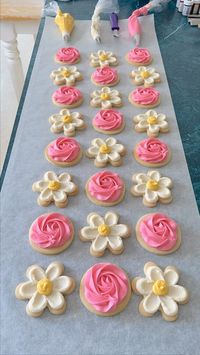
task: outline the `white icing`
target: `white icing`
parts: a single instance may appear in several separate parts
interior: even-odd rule
[[[120,160],[122,155],[124,151],[124,146],[116,142],[118,141],[114,138],[108,138],[104,140],[100,138],[96,138],[91,141],[91,145],[87,151],[89,156],[94,158],[97,163],[105,164],[109,162],[116,162]],[[102,146],[106,146],[112,150],[108,153],[103,153],[101,152],[101,148]]]
[[[139,114],[133,118],[134,123],[136,123],[135,128],[142,132],[148,131],[147,132],[148,136],[153,137],[157,137],[159,134],[159,132],[167,132],[169,128],[169,127],[168,123],[166,119],[166,115],[162,114],[163,113],[158,114],[155,110],[149,110],[144,114]],[[148,121],[149,116],[150,117],[155,117],[157,120],[158,121],[154,124],[150,124]]]
[[[102,66],[116,65],[117,63],[117,59],[115,55],[111,51],[99,50],[99,51],[95,53],[91,53],[90,57],[90,61],[91,65],[96,67],[99,66],[104,67]],[[105,56],[108,58],[105,60],[101,60],[101,56]]]
[[[170,178],[166,177],[161,177],[161,175],[158,171],[154,170],[156,171],[150,171],[149,170],[147,174],[142,173],[134,174],[132,178],[132,179],[135,184],[132,188],[132,193],[141,196],[143,195],[143,201],[144,201],[151,204],[156,204],[160,197],[163,200],[167,200],[171,197],[171,193],[170,189],[172,186],[172,181]],[[153,191],[147,187],[147,183],[151,180],[155,180],[158,184],[158,189]]]
[[[49,121],[52,125],[51,126],[51,131],[54,133],[59,133],[64,132],[65,136],[70,136],[74,135],[76,130],[84,128],[85,124],[80,113],[76,112],[71,112],[67,109],[63,109],[57,114],[50,116]],[[67,116],[71,118],[71,122],[68,123],[63,121],[63,120],[65,116]]]
[[[95,90],[91,95],[92,99],[91,101],[91,105],[95,107],[102,107],[102,109],[106,109],[111,108],[117,106],[121,106],[122,101],[119,95],[119,91],[115,90],[117,89],[112,89],[108,87],[104,87],[100,90]],[[104,101],[101,97],[102,94],[107,94],[109,95],[109,99],[105,100]]]
[[[123,243],[122,238],[128,237],[129,231],[128,226],[123,224],[118,224],[118,219],[119,219],[118,215],[113,212],[107,212],[104,217],[104,218],[99,215],[95,213],[90,213],[87,218],[87,223],[88,221],[89,226],[83,227],[80,232],[82,240],[87,241],[92,241],[91,250],[95,253],[103,253],[107,247],[114,251],[120,251],[123,247]],[[106,236],[101,236],[98,231],[98,227],[104,224],[110,226],[110,233]]]
[[[64,84],[68,85],[72,85],[77,81],[81,79],[82,77],[80,73],[77,69],[76,66],[72,66],[68,67],[61,67],[56,70],[52,71],[51,75],[50,76],[57,85]],[[69,73],[68,76],[64,75],[64,71],[66,71]]]
[[[45,272],[41,267],[37,265],[33,265],[28,268],[26,274],[29,281],[22,283],[17,286],[16,293],[17,298],[22,299],[29,299],[27,306],[27,310],[32,313],[33,316],[37,316],[37,314],[42,312],[47,306],[52,312],[57,310],[58,311],[64,307],[66,302],[62,294],[70,293],[70,288],[72,291],[72,286],[74,282],[73,279],[67,276],[61,276],[64,270],[63,265],[57,262],[52,262],[48,267]],[[37,282],[44,278],[50,280],[52,283],[52,292],[48,295],[40,294],[37,289]]]
[[[67,173],[63,173],[59,175],[56,175],[53,171],[49,171],[44,174],[43,180],[38,181],[33,184],[32,188],[34,192],[40,192],[39,199],[42,202],[49,202],[53,201],[59,203],[65,202],[67,199],[67,195],[73,193],[76,189],[77,188],[75,184],[71,181],[71,176]],[[58,190],[53,190],[49,188],[49,183],[53,181],[55,181],[61,184]]]
[[[160,81],[160,74],[156,72],[154,68],[153,68],[141,66],[131,72],[131,76],[133,79],[136,85],[144,85],[145,87],[149,87],[154,85],[154,83]],[[144,78],[142,75],[142,72],[146,72],[147,70],[149,77],[148,78]]]
[[[174,267],[168,266],[163,272],[156,264],[149,262],[144,267],[145,278],[141,278],[139,277],[135,279],[135,283],[136,291],[144,297],[142,301],[142,305],[145,311],[150,314],[154,314],[159,309],[167,316],[172,317],[176,316],[178,312],[178,307],[177,302],[184,302],[187,300],[188,296],[187,290],[183,287],[175,284],[178,280],[179,276],[177,271]],[[162,296],[156,295],[153,291],[153,284],[158,280],[163,280],[167,283],[168,289],[167,294]]]

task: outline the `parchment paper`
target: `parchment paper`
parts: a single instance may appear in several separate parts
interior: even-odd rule
[[[135,144],[146,137],[146,134],[137,134],[132,127],[132,116],[147,110],[134,108],[128,101],[128,93],[135,88],[128,76],[132,67],[124,61],[124,56],[133,46],[127,34],[127,24],[125,20],[120,21],[121,35],[119,39],[114,39],[110,32],[110,25],[106,21],[102,27],[102,44],[98,45],[92,41],[90,34],[89,21],[77,21],[70,45],[77,47],[81,53],[82,61],[77,65],[85,79],[76,86],[84,93],[84,103],[78,110],[84,115],[88,126],[86,130],[77,134],[76,138],[86,151],[92,139],[99,136],[104,137],[93,130],[91,122],[98,109],[89,108],[89,94],[97,88],[90,82],[90,76],[93,70],[89,65],[89,53],[100,48],[111,49],[118,56],[120,81],[117,88],[123,96],[124,105],[121,110],[126,120],[126,128],[117,137],[127,148],[123,166],[110,169],[119,173],[124,178],[126,185],[126,197],[124,201],[111,209],[120,214],[122,223],[128,223],[132,229],[132,236],[124,242],[125,250],[121,256],[113,256],[108,252],[100,259],[90,256],[89,249],[91,243],[82,243],[78,237],[78,230],[86,224],[86,217],[92,210],[103,215],[108,209],[94,205],[85,197],[84,186],[88,178],[97,171],[92,161],[84,157],[78,165],[67,169],[73,176],[79,187],[79,195],[70,198],[68,208],[58,209],[53,205],[44,209],[36,203],[38,195],[31,190],[32,183],[40,179],[45,171],[52,170],[58,173],[67,170],[52,166],[45,158],[43,152],[47,144],[57,137],[50,132],[48,117],[60,110],[51,103],[51,96],[56,89],[49,77],[50,72],[60,66],[52,60],[56,52],[63,44],[61,37],[52,19],[47,18],[20,121],[2,192],[2,211],[3,217],[1,243],[2,285],[2,354],[10,355],[21,354],[41,355],[48,354],[79,354],[83,355],[112,354],[144,354],[167,355],[198,354],[199,324],[200,324],[199,301],[200,288],[199,275],[200,266],[199,259],[200,240],[198,212],[178,130],[169,90],[154,28],[153,16],[148,16],[141,19],[144,33],[141,46],[149,48],[153,56],[153,65],[161,75],[162,81],[157,87],[161,94],[161,104],[156,110],[167,114],[170,125],[170,133],[159,137],[170,146],[172,153],[172,161],[160,170],[163,175],[171,177],[174,183],[172,204],[160,205],[153,209],[143,206],[141,198],[134,198],[130,193],[132,173],[144,172],[148,170],[133,159],[132,150]],[[143,266],[148,261],[153,261],[162,267],[173,264],[181,270],[180,283],[190,290],[190,301],[187,305],[179,306],[179,319],[173,323],[165,322],[159,313],[151,318],[144,318],[138,313],[139,296],[133,295],[127,307],[121,314],[111,318],[99,317],[87,311],[79,300],[79,283],[84,272],[96,262],[113,262],[125,269],[131,278],[143,274]],[[76,279],[77,287],[74,293],[68,297],[68,311],[60,316],[53,316],[46,310],[42,317],[35,319],[27,316],[25,310],[26,302],[15,299],[14,291],[17,284],[26,280],[25,273],[28,266],[37,263],[44,267],[54,260],[62,261],[66,268],[66,273]],[[33,251],[29,245],[28,238],[29,227],[35,218],[41,214],[53,211],[64,213],[73,220],[76,234],[74,242],[69,249],[57,256],[46,256]],[[134,227],[137,221],[142,215],[151,212],[165,212],[180,224],[182,232],[182,245],[178,251],[168,256],[157,256],[146,251],[136,242]]]

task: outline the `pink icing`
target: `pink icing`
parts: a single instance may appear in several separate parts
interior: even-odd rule
[[[60,48],[58,52],[56,54],[56,59],[61,62],[69,64],[72,64],[77,61],[80,57],[80,53],[76,48],[72,47],[67,47],[69,48]]]
[[[137,146],[136,149],[136,153],[138,157],[142,160],[146,162],[153,163],[159,163],[163,161],[168,157],[169,151],[167,145],[163,142],[158,139],[152,138],[142,140]]]
[[[48,214],[44,214],[39,216],[33,223],[30,230],[30,238],[35,244],[41,248],[55,248],[63,246],[72,236],[72,225],[69,219],[61,214],[57,213],[50,213]]]
[[[98,128],[106,131],[110,131],[119,129],[122,125],[124,121],[124,119],[121,113],[115,110],[111,109],[106,109],[108,110],[100,110],[96,115],[93,120],[93,125],[94,125]]]
[[[118,174],[110,172],[111,171],[102,171],[104,172],[97,173],[90,178],[88,186],[89,194],[90,192],[91,196],[100,201],[110,202],[114,202],[118,200],[120,197],[124,188],[124,184],[122,180],[119,176]]]
[[[138,48],[136,47],[129,51],[128,56],[128,60],[133,61],[137,63],[148,63],[151,59],[151,55],[147,48]]]
[[[104,85],[110,84],[116,81],[118,77],[117,70],[110,67],[108,66],[107,66],[100,68],[102,67],[97,68],[93,74],[92,73],[92,78],[97,84]]]
[[[56,161],[63,162],[70,162],[76,159],[78,156],[80,152],[80,146],[78,142],[74,139],[72,138],[60,137],[58,138],[49,144],[47,151],[50,158]]]
[[[151,88],[138,87],[138,88],[134,90],[131,94],[131,97],[134,102],[138,104],[144,105],[148,105],[155,104],[158,100],[160,96],[160,94],[155,88],[149,87]]]
[[[61,87],[55,91],[52,97],[54,101],[60,104],[64,104],[71,105],[81,100],[82,98],[82,93],[76,88],[68,86],[63,86]]]
[[[126,275],[123,270],[119,268],[115,265],[110,263],[99,263],[91,267],[86,273],[84,277],[84,294],[86,299],[89,304],[93,306],[97,311],[105,313],[114,311],[117,307],[124,299],[127,295],[128,291],[128,280]]]
[[[156,213],[146,216],[140,224],[139,229],[142,238],[147,245],[162,251],[166,251],[172,249],[175,245],[177,241],[177,226],[176,222],[172,219],[163,214]]]

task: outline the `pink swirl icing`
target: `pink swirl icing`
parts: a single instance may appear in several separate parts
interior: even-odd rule
[[[128,280],[126,275],[123,270],[119,268],[115,265],[110,263],[99,263],[91,267],[85,274],[83,283],[84,287],[84,295],[88,303],[92,305],[97,311],[105,313],[109,312],[113,312],[117,307],[124,299],[127,295],[128,291]]]
[[[138,88],[134,90],[131,94],[131,97],[134,102],[138,104],[145,105],[150,105],[154,104],[159,100],[160,94],[155,88],[151,87],[150,88],[138,87]]]
[[[80,57],[80,53],[76,48],[72,47],[67,47],[69,48],[60,48],[58,52],[57,52],[55,57],[56,57],[57,60],[64,63],[71,64],[75,63]]]
[[[82,93],[76,88],[68,86],[63,86],[61,87],[55,91],[52,97],[54,101],[60,104],[64,104],[71,105],[81,100],[82,98]]]
[[[112,68],[108,66],[104,66],[106,67],[100,67],[96,69],[92,75],[92,78],[97,84],[104,85],[110,84],[116,81],[117,81],[118,75],[117,70]]]
[[[104,172],[97,173],[90,178],[88,186],[89,193],[97,200],[102,201],[109,202],[113,202],[117,201],[120,197],[122,193],[124,188],[124,184],[122,180],[119,176],[118,174],[110,172],[111,171],[102,171]]]
[[[78,156],[80,152],[80,146],[78,142],[74,139],[72,138],[60,137],[50,143],[47,149],[47,152],[50,158],[56,161],[63,162],[70,162],[76,159]]]
[[[100,110],[96,115],[93,120],[93,125],[100,129],[107,131],[110,131],[119,129],[122,125],[124,121],[123,115],[119,112],[116,110],[110,109],[106,109],[108,110]]]
[[[159,163],[164,161],[167,157],[169,153],[169,151],[167,145],[163,142],[158,139],[152,138],[142,140],[137,146],[136,149],[136,153],[138,157],[142,160],[146,162],[153,163]]]
[[[30,237],[31,241],[41,248],[55,248],[63,246],[72,236],[72,225],[69,219],[61,214],[57,213],[50,213],[48,214],[44,214],[39,216],[33,223],[30,230]]]
[[[177,241],[177,226],[176,222],[172,219],[163,214],[156,213],[146,216],[140,224],[139,229],[142,238],[147,245],[162,251],[166,251],[172,249],[175,245]]]
[[[147,48],[134,48],[133,49],[129,51],[128,56],[128,60],[133,61],[137,63],[148,63],[151,59],[151,55]]]

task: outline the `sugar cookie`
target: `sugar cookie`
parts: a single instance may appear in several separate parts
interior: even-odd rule
[[[148,138],[139,142],[135,147],[133,153],[135,160],[141,164],[141,165],[149,167],[161,167],[168,164],[168,163],[171,159],[171,152],[167,144],[156,138]]]
[[[121,107],[122,105],[122,101],[118,90],[114,89],[110,89],[109,87],[104,87],[100,90],[93,91],[92,95],[91,93],[91,98],[92,98],[90,103],[92,107],[102,107],[102,109],[108,109],[114,107]]]
[[[90,58],[90,65],[94,67],[98,67],[98,66],[102,67],[107,66],[114,66],[118,64],[118,62],[116,56],[110,51],[100,50],[96,53],[91,53]]]
[[[77,48],[72,47],[69,47],[65,48],[60,48],[56,54],[55,57],[55,61],[61,64],[75,64],[79,62],[80,60],[80,53]]]
[[[159,83],[160,81],[160,74],[156,72],[154,68],[150,67],[147,68],[143,66],[141,66],[137,68],[139,69],[135,69],[131,72],[130,76],[133,80],[133,82],[137,85],[144,85],[144,87],[149,87],[154,86],[155,83]]]
[[[75,85],[76,81],[78,81],[82,80],[82,76],[80,72],[78,71],[76,66],[72,66],[70,67],[61,67],[51,72],[50,77],[55,85],[66,85],[71,86]]]
[[[82,116],[79,112],[71,112],[67,109],[62,109],[58,114],[54,114],[49,117],[49,123],[51,124],[51,128],[50,129],[52,133],[61,133],[63,132],[65,136],[74,136],[76,133],[76,131],[83,130],[87,127]]]
[[[148,110],[146,113],[137,115],[133,118],[133,122],[136,123],[135,127],[135,131],[140,132],[147,132],[148,137],[156,137],[160,134],[158,132],[165,133],[169,131],[169,127],[168,123],[166,119],[166,115],[165,115],[161,113],[157,114],[158,113],[154,110]]]
[[[93,126],[96,131],[104,134],[111,135],[120,133],[124,128],[125,126],[125,121],[123,115],[119,111],[112,109],[108,109],[106,110],[100,110],[95,116],[92,121]]]
[[[55,105],[66,108],[73,108],[79,106],[80,106],[83,101],[83,97],[81,91],[76,88],[69,86],[63,86],[56,90],[52,96],[52,100]]]
[[[91,79],[92,83],[98,86],[112,86],[116,85],[119,81],[119,78],[117,70],[112,68],[108,66],[103,66],[105,67],[98,67],[93,73],[91,77]]]
[[[148,49],[144,48],[141,48],[135,47],[128,52],[126,56],[126,60],[127,60],[129,64],[134,64],[135,66],[148,65],[152,62],[152,58],[150,53]]]
[[[72,166],[78,164],[82,157],[82,150],[80,144],[73,138],[63,137],[59,137],[48,145],[45,150],[45,156],[48,161],[53,164],[58,166],[65,167]]]
[[[160,93],[155,88],[151,87],[147,88],[139,87],[129,94],[129,99],[130,103],[137,107],[146,108],[152,108],[159,105],[160,103]]]

